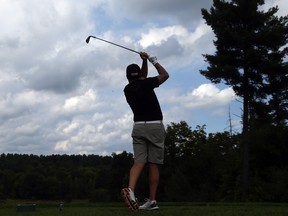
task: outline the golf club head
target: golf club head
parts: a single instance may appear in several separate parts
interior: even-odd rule
[[[88,36],[86,40],[87,45],[88,44],[90,40],[91,36]]]

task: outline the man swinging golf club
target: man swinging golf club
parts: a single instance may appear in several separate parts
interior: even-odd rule
[[[159,209],[156,200],[157,190],[160,176],[158,165],[163,164],[164,156],[164,141],[166,133],[162,122],[163,118],[161,108],[154,90],[167,80],[169,76],[168,72],[158,63],[156,57],[150,57],[146,52],[139,52],[142,61],[142,65],[141,69],[137,64],[131,64],[127,66],[126,75],[129,82],[124,89],[124,93],[127,101],[134,115],[134,124],[132,132],[134,156],[134,164],[130,170],[129,183],[127,188],[122,189],[121,194],[124,200],[130,209],[134,211],[139,209],[144,210],[154,210]],[[137,181],[146,163],[148,164],[149,176],[149,197],[144,204],[139,207],[134,193]],[[154,66],[158,72],[158,76],[148,78],[148,67],[147,60],[149,60]]]

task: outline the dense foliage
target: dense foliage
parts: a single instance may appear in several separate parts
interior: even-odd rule
[[[46,156],[10,154],[1,154],[0,159],[0,199],[45,199],[70,201],[74,199],[88,199],[93,202],[106,201],[116,201],[120,199],[119,190],[127,184],[129,170],[133,162],[133,154],[125,152],[108,156],[86,155],[52,155]],[[206,134],[204,126],[197,126],[194,130],[184,122],[172,123],[167,126],[167,131],[165,157],[165,164],[161,168],[162,177],[159,190],[159,200],[164,201],[235,201],[240,199],[241,185],[240,177],[241,173],[241,152],[239,135],[231,135],[227,132],[220,133]],[[252,171],[250,176],[252,187],[249,198],[255,201],[286,201],[288,197],[288,165],[287,128],[273,128],[276,126],[264,126],[257,129],[251,139],[254,144],[251,153],[252,163]],[[140,200],[147,196],[147,185],[146,178],[141,178],[136,191],[137,195]],[[147,176],[147,170],[142,174]]]

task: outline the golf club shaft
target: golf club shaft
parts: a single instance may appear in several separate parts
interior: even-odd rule
[[[109,43],[116,46],[120,47],[133,52],[140,54],[140,52],[134,50],[123,46],[109,41],[102,39],[98,37],[93,36],[89,36],[86,40],[86,43],[89,43],[91,37],[92,38],[97,39],[103,41],[107,43]]]

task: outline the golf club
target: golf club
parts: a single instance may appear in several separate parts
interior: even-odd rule
[[[109,43],[116,46],[120,47],[133,52],[140,54],[140,52],[134,50],[123,46],[109,41],[102,39],[98,37],[92,36],[88,36],[86,40],[87,45],[89,43],[91,38],[97,39],[103,41],[107,43]]]

